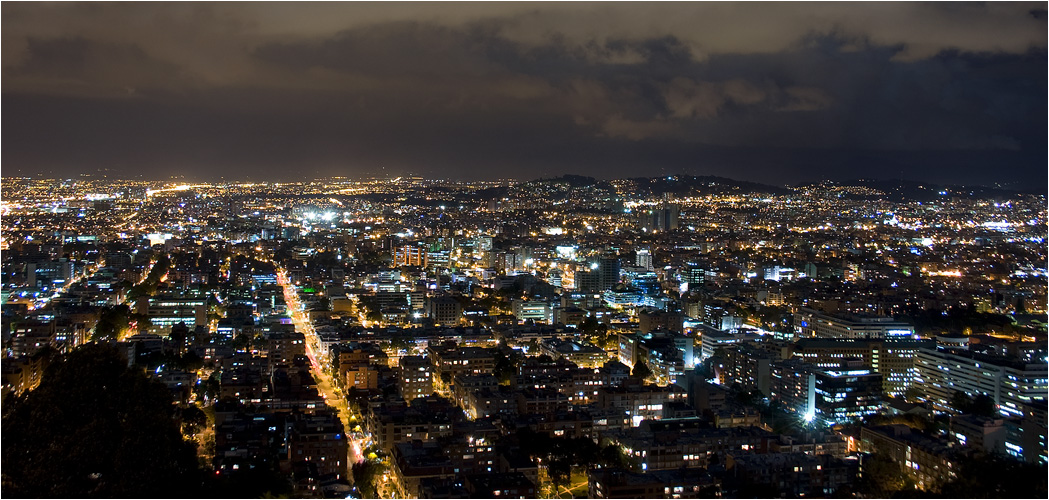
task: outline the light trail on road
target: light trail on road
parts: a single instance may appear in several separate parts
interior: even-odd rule
[[[306,352],[319,391],[328,405],[335,408],[342,424],[344,433],[350,441],[349,452],[349,460],[351,464],[360,462],[364,460],[362,448],[355,438],[349,419],[350,412],[346,401],[336,390],[332,379],[324,370],[318,358],[315,346],[319,343],[315,331],[303,313],[295,290],[295,286],[288,281],[284,269],[277,269],[278,284],[282,286],[290,317],[297,331],[303,333],[306,341]]]

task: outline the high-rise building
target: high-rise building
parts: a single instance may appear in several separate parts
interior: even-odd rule
[[[590,269],[592,270],[585,270],[575,271],[574,280],[575,289],[582,292],[593,292],[600,291],[601,285],[600,275],[596,270]]]
[[[689,263],[686,267],[681,270],[681,280],[688,284],[690,291],[694,285],[702,285],[705,281],[706,269],[698,265]]]
[[[394,254],[394,260],[393,265],[398,266],[402,265],[409,266],[416,266],[423,267],[427,266],[427,261],[428,255],[425,247],[418,245],[405,245],[396,247]]]
[[[745,390],[758,390],[764,395],[770,395],[772,357],[769,353],[754,347],[746,343],[740,343],[729,348],[723,349],[724,356],[723,367],[721,374],[728,385],[733,386],[737,384]]]
[[[636,253],[636,258],[635,265],[649,270],[653,270],[653,257],[651,251],[648,249],[639,249]]]
[[[443,325],[458,325],[462,314],[462,307],[456,299],[446,296],[444,297],[435,297],[430,299],[427,304],[427,314],[436,324]]]
[[[617,256],[607,256],[599,259],[597,271],[600,277],[600,286],[601,290],[606,290],[611,288],[620,281],[620,262]]]
[[[639,229],[650,232],[671,230],[679,228],[680,210],[680,206],[675,204],[664,204],[662,208],[643,210],[638,213],[637,218],[637,224]]]
[[[399,375],[397,384],[400,389],[402,397],[408,402],[416,398],[429,396],[433,391],[432,377],[433,373],[429,360],[422,356],[405,356],[399,359]]]

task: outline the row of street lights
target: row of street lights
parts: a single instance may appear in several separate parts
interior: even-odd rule
[[[355,438],[355,434],[350,426],[349,413],[349,408],[339,390],[325,371],[317,355],[317,348],[318,340],[315,329],[305,316],[295,290],[295,285],[289,281],[283,269],[278,269],[278,282],[284,290],[285,300],[290,312],[290,316],[297,329],[303,332],[306,339],[306,351],[311,363],[315,377],[318,382],[318,387],[328,404],[333,406],[337,409],[344,429],[344,434],[350,438],[350,464],[363,460],[363,450]]]

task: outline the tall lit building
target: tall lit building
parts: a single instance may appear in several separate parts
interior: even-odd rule
[[[395,248],[393,266],[413,266],[426,267],[428,263],[428,253],[426,247],[418,245],[403,245]]]
[[[665,204],[662,208],[645,210],[640,211],[637,216],[637,225],[640,230],[650,232],[655,232],[671,230],[679,228],[680,211],[680,206],[675,204]]]
[[[653,257],[651,251],[648,249],[639,249],[636,253],[636,258],[635,265],[649,270],[653,270]]]
[[[606,256],[599,259],[597,271],[600,277],[600,286],[601,290],[606,290],[611,288],[620,281],[620,262],[617,256]]]

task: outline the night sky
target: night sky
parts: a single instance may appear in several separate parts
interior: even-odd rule
[[[946,183],[1047,185],[1047,20],[1045,3],[592,3],[570,4],[520,3],[287,3],[53,4],[4,2],[2,8],[3,174],[67,176],[102,172],[121,177],[262,180],[413,173],[429,177],[479,179],[548,177],[569,173],[605,178],[673,174],[717,175],[778,185],[823,179],[896,178]]]

